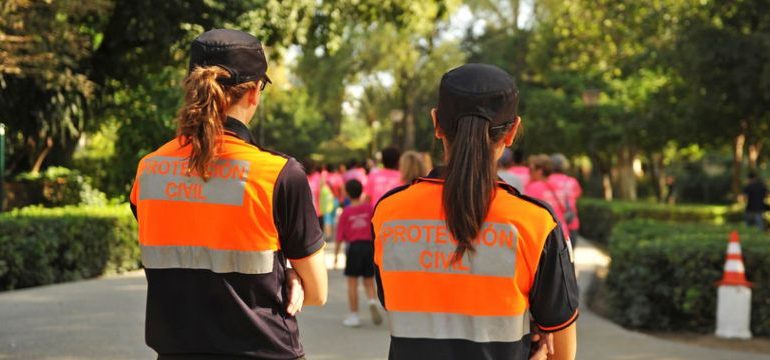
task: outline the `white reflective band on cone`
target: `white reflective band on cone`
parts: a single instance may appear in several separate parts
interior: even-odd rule
[[[724,271],[727,272],[733,272],[744,273],[745,269],[742,261],[730,259],[728,260],[727,260],[724,267]]]
[[[741,255],[741,247],[739,243],[734,243],[734,242],[728,244],[727,254]]]

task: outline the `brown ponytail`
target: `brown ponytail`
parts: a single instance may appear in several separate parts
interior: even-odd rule
[[[184,104],[178,113],[178,122],[177,135],[182,142],[182,146],[191,145],[192,149],[188,163],[189,173],[200,176],[206,181],[209,176],[209,167],[216,159],[221,138],[224,132],[223,126],[227,116],[227,112],[231,104],[238,101],[248,91],[257,88],[257,82],[250,82],[232,86],[223,85],[216,80],[230,77],[229,72],[219,66],[195,67],[185,79],[183,85],[185,93]]]
[[[487,215],[495,192],[496,172],[496,163],[492,154],[493,146],[500,141],[506,132],[510,130],[512,123],[505,126],[490,128],[490,123],[485,119],[472,115],[459,118],[453,135],[448,134],[449,148],[449,157],[445,175],[445,184],[442,195],[444,212],[446,216],[447,227],[458,244],[453,257],[453,263],[461,260],[466,251],[475,252],[472,241],[476,238]]]

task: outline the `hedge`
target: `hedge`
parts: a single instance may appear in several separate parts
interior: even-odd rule
[[[14,191],[9,194],[10,201],[8,205],[12,208],[39,204],[48,207],[57,207],[73,205],[107,205],[106,195],[91,185],[92,180],[88,177],[81,175],[80,171],[61,167],[49,167],[43,172],[34,172],[18,174],[15,178],[16,182],[10,188]]]
[[[741,209],[734,207],[711,205],[672,205],[656,203],[620,201],[608,201],[597,199],[584,198],[579,201],[577,205],[581,223],[580,234],[600,244],[606,245],[613,230],[614,225],[620,221],[636,219],[648,219],[689,223],[697,223],[722,224],[730,222],[740,222],[743,218],[743,213]]]
[[[140,254],[136,236],[138,227],[127,205],[116,205],[105,207],[71,207],[53,208],[29,207],[12,211],[0,216],[0,277],[0,291],[94,277],[108,273],[121,272],[140,268]]]
[[[722,276],[729,233],[735,227],[725,225],[677,224],[651,220],[634,220],[620,223],[614,228],[609,246],[611,262],[607,279],[608,302],[612,318],[624,327],[667,331],[686,330],[706,333],[714,331],[717,301],[717,282]],[[752,330],[755,335],[770,335],[770,240],[765,234],[740,226],[739,230],[748,280],[755,284],[752,295]]]

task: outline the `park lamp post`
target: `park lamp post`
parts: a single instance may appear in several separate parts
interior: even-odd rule
[[[404,117],[404,111],[400,109],[394,109],[390,112],[389,116],[392,123],[392,133],[393,137],[392,142],[392,146],[400,143],[402,139],[400,135],[401,130],[400,126],[402,121]]]
[[[5,168],[5,132],[6,128],[4,124],[0,122],[0,213],[3,211],[5,199],[5,182],[4,178]]]
[[[590,108],[596,107],[598,105],[599,101],[600,94],[600,90],[596,89],[588,89],[583,91],[582,95],[582,99],[585,107]]]

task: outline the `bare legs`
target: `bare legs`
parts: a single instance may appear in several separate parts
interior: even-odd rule
[[[352,314],[358,312],[358,277],[347,276],[348,290],[348,296],[349,308]]]

